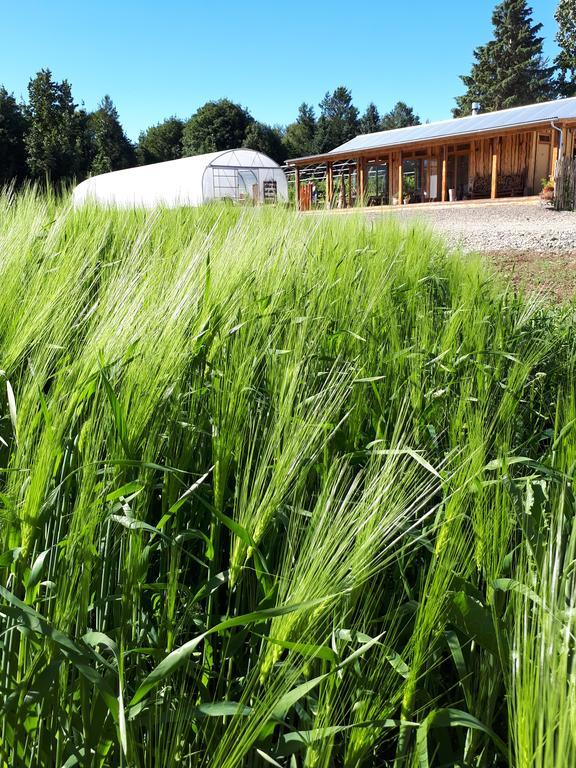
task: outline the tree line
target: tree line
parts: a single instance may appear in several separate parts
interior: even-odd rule
[[[340,85],[320,101],[317,115],[313,105],[300,104],[296,120],[285,127],[268,125],[256,120],[246,108],[227,99],[206,102],[187,120],[172,116],[142,132],[135,144],[127,138],[112,100],[107,94],[92,113],[74,103],[70,82],[56,82],[49,69],[43,69],[29,80],[27,101],[20,104],[4,86],[0,86],[0,184],[28,179],[59,184],[114,170],[243,146],[263,152],[280,163],[289,158],[327,152],[359,134],[417,125],[421,118],[402,100],[382,116],[374,102],[361,114],[353,102],[351,90]],[[526,0],[501,0],[492,13],[493,38],[474,50],[474,61],[470,73],[462,76],[465,92],[456,98],[455,117],[469,115],[475,101],[485,112],[563,97],[576,95],[576,0],[559,0],[555,16],[558,26],[556,38],[560,51],[552,65],[544,58],[542,25],[533,21],[533,11]]]
[[[104,97],[93,113],[75,104],[69,81],[55,81],[50,70],[44,68],[28,82],[28,101],[20,104],[5,87],[0,86],[0,184],[28,179],[42,182],[47,179],[55,185],[110,171],[243,146],[263,152],[282,164],[287,157],[328,151],[360,133],[418,124],[420,119],[409,106],[400,102],[381,117],[375,104],[371,103],[362,116],[353,103],[350,90],[342,86],[324,96],[317,119],[313,106],[304,103],[300,106],[296,120],[285,128],[267,125],[256,120],[246,108],[227,99],[206,102],[186,121],[173,116],[143,131],[135,144],[129,141],[122,127],[117,110],[109,95]]]

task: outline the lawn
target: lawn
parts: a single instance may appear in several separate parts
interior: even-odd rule
[[[469,766],[567,767],[576,765],[576,528],[573,480],[576,465],[575,340],[573,310],[513,291],[475,258],[452,252],[426,230],[351,217],[300,217],[286,210],[224,207],[148,212],[73,211],[68,204],[30,192],[0,201],[0,767],[83,767],[350,768]]]

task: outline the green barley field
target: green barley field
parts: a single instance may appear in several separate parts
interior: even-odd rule
[[[0,196],[0,759],[1,768],[383,768],[472,767],[565,768],[576,766],[576,417],[574,308],[517,295],[478,260],[451,252],[427,230],[355,217],[302,217],[286,210],[222,207],[150,212],[73,211],[69,203],[27,191]]]

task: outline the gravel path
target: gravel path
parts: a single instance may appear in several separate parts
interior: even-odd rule
[[[389,209],[385,212],[369,212],[368,217],[388,215],[403,221],[410,222],[419,220],[427,223],[448,238],[451,243],[464,249],[485,252],[516,251],[558,254],[576,254],[576,212],[559,212],[543,206],[538,200],[524,203],[480,204],[460,204],[437,206],[418,205]]]

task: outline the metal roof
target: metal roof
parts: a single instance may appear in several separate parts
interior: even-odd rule
[[[576,97],[536,104],[415,126],[360,135],[328,152],[325,156],[351,154],[362,151],[448,138],[544,123],[555,120],[576,119]]]

